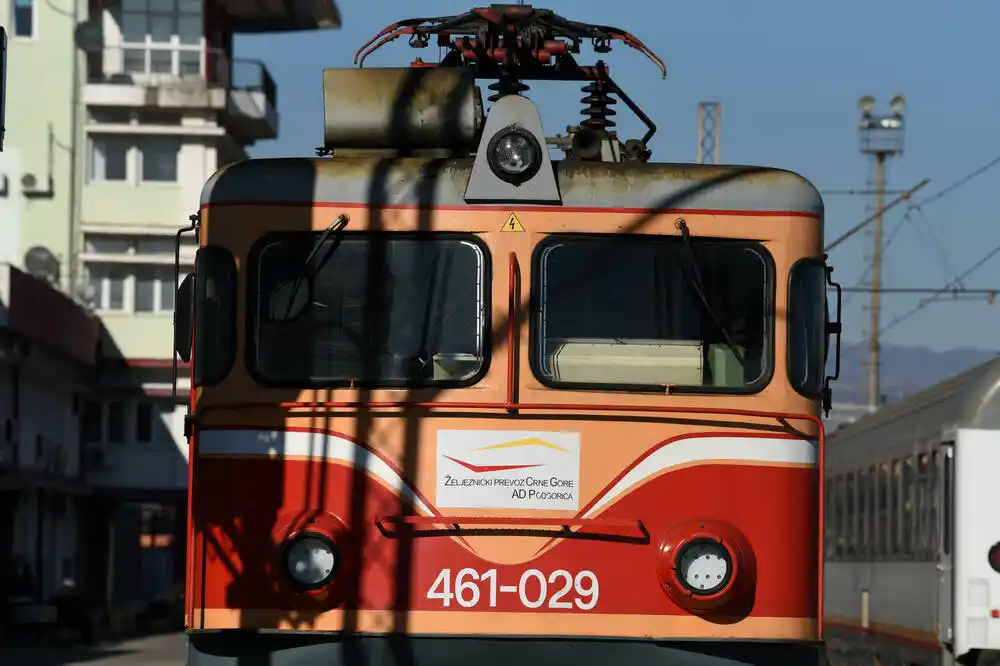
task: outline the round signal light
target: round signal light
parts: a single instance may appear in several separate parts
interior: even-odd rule
[[[686,543],[676,555],[676,571],[679,582],[694,596],[710,596],[726,588],[733,576],[734,567],[731,555],[721,542],[706,538],[697,538]]]
[[[707,614],[715,613],[740,614],[743,606],[751,600],[756,582],[756,558],[747,538],[740,530],[725,522],[712,520],[695,520],[681,523],[670,528],[663,534],[658,547],[657,570],[663,590],[677,605],[692,613]]]
[[[317,532],[303,531],[287,541],[284,548],[283,559],[285,573],[300,587],[307,590],[319,589],[331,583],[336,575],[340,562],[340,558],[336,544],[326,536]]]
[[[342,600],[344,587],[354,576],[357,565],[351,549],[352,537],[344,522],[329,512],[304,513],[299,509],[286,509],[280,512],[272,530],[274,548],[271,562],[283,593],[295,595],[295,604],[317,604],[322,607],[332,607]]]

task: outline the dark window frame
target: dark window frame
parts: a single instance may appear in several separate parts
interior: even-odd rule
[[[543,386],[550,389],[596,392],[618,392],[664,394],[663,385],[636,385],[576,383],[554,381],[544,374],[540,365],[539,340],[542,315],[542,257],[547,248],[555,243],[576,239],[590,241],[596,239],[619,240],[627,243],[660,242],[664,241],[684,243],[682,236],[645,234],[630,235],[569,232],[550,234],[537,243],[532,251],[531,264],[529,345],[529,364],[534,378]],[[727,395],[746,396],[758,394],[771,384],[775,373],[776,316],[776,267],[773,257],[762,240],[696,237],[691,239],[692,244],[712,244],[753,250],[764,265],[767,283],[763,302],[764,318],[761,375],[752,383],[736,387],[722,387],[702,385],[680,386],[675,387],[677,395]]]
[[[478,372],[464,380],[433,382],[405,380],[372,382],[348,379],[318,379],[276,380],[263,374],[258,365],[257,319],[258,315],[260,256],[262,250],[273,243],[289,238],[300,239],[309,235],[318,241],[323,231],[281,231],[267,233],[257,240],[248,251],[246,261],[245,329],[244,364],[249,376],[259,385],[266,388],[291,388],[316,390],[350,388],[366,389],[433,390],[468,388],[480,383],[488,375],[493,354],[493,298],[493,256],[489,247],[478,233],[465,231],[342,231],[343,239],[381,238],[391,240],[446,240],[471,242],[482,254],[483,261],[482,278],[482,299],[483,319],[480,334],[482,342],[482,360]],[[336,242],[329,238],[327,242]]]
[[[826,324],[829,320],[829,313],[828,302],[826,298],[827,266],[823,258],[807,257],[794,261],[788,272],[785,326],[786,352],[786,374],[790,385],[798,394],[811,399],[818,399],[822,397],[825,379],[828,354],[826,352],[827,328]],[[796,276],[796,271],[804,266],[811,266],[821,270],[824,295],[822,306],[824,314],[824,320],[820,330],[820,350],[823,354],[823,360],[817,376],[815,390],[805,390],[807,388],[812,389],[812,386],[804,387],[791,376],[792,361],[793,355],[797,350],[793,349],[793,341],[791,321],[792,308],[795,304],[792,298],[793,281]]]
[[[229,376],[235,363],[237,342],[237,305],[239,297],[239,282],[234,254],[227,248],[215,245],[206,245],[198,249],[195,256],[193,295],[193,343],[192,347],[193,379],[193,387],[208,387],[220,384]],[[211,318],[214,325],[227,327],[221,332],[228,340],[223,352],[216,352],[212,357],[211,365],[207,366],[204,341],[205,327],[201,326],[200,306],[210,277],[209,273],[205,263],[217,259],[225,262],[225,279],[228,283],[227,288],[231,297],[226,312]]]

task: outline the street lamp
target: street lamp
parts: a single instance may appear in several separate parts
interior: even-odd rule
[[[872,95],[863,95],[857,103],[861,114],[859,125],[860,150],[864,154],[874,158],[875,166],[875,212],[873,234],[871,314],[869,349],[869,408],[874,412],[881,403],[880,388],[880,304],[881,275],[883,243],[882,236],[886,165],[888,158],[902,155],[904,130],[903,112],[906,106],[905,96],[897,94],[890,99],[890,113],[875,113],[876,101]]]
[[[903,135],[904,129],[903,112],[906,106],[905,95],[895,95],[890,99],[890,113],[875,113],[875,98],[870,95],[865,95],[858,101],[858,107],[861,112],[859,127],[860,148],[862,153],[878,155],[885,157],[901,155],[903,151]]]

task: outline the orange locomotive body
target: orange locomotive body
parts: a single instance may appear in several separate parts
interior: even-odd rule
[[[824,301],[829,272],[822,254],[822,200],[807,180],[779,170],[652,163],[644,141],[621,143],[607,126],[573,128],[563,161],[549,157],[538,111],[528,99],[512,92],[508,67],[488,114],[484,113],[472,66],[446,66],[324,72],[328,157],[251,160],[223,168],[207,183],[195,229],[201,238],[194,275],[180,285],[176,339],[180,357],[193,360],[187,620],[190,664],[217,665],[267,654],[271,664],[544,660],[577,664],[618,659],[656,663],[817,663],[820,658],[822,438],[819,410],[830,383],[824,371],[831,325]],[[530,16],[558,29],[554,15],[524,6],[477,10],[501,37],[513,30],[505,19]],[[579,68],[577,74],[602,90],[613,85],[603,68]]]

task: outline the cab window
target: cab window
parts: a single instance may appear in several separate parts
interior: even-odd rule
[[[787,360],[789,381],[795,390],[801,394],[810,397],[817,397],[823,389],[826,359],[826,330],[827,314],[826,291],[826,267],[824,263],[813,259],[798,261],[790,270],[787,325],[788,333],[788,356]]]
[[[249,371],[264,385],[309,387],[364,386],[374,387],[459,386],[474,384],[485,374],[489,352],[489,263],[487,247],[473,234],[418,234],[347,232],[323,239],[321,234],[300,232],[267,236],[250,252],[250,338],[248,346]]]
[[[771,305],[773,289],[771,257],[762,245],[751,242],[655,236],[558,235],[551,236],[536,248],[533,273],[535,313],[533,325],[532,366],[539,381],[555,388],[602,388],[610,390],[662,390],[668,385],[672,391],[745,393],[760,390],[769,380],[771,372],[772,324]]]

